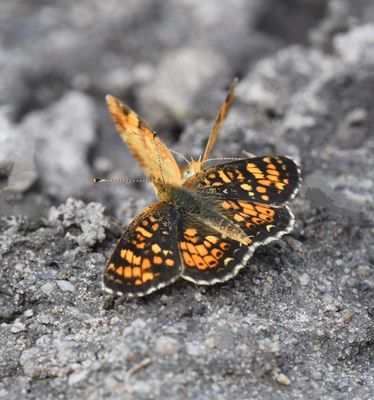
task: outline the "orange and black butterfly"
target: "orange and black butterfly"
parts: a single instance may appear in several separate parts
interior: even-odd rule
[[[209,285],[225,281],[235,276],[246,264],[256,248],[279,238],[293,229],[295,218],[286,204],[294,198],[299,189],[300,172],[296,163],[286,156],[272,155],[239,160],[208,168],[206,164],[222,124],[232,103],[236,85],[235,79],[217,116],[202,157],[196,161],[191,161],[183,170],[179,166],[171,152],[146,123],[131,109],[112,96],[107,96],[107,104],[118,132],[142,167],[156,190],[158,201],[141,212],[124,232],[110,258],[104,273],[104,287],[107,291],[132,297],[146,295],[182,278],[201,285]]]

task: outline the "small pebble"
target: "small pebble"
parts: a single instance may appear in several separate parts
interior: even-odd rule
[[[285,287],[290,288],[291,288],[293,284],[292,281],[288,280],[286,280],[285,283]]]
[[[171,337],[165,336],[161,336],[156,340],[155,345],[155,352],[161,355],[171,355],[180,351],[181,347],[177,340]]]
[[[314,370],[316,371],[312,371],[311,375],[312,379],[317,380],[317,381],[322,379],[323,377],[322,373],[320,371]]]
[[[307,274],[306,273],[302,274],[299,278],[300,284],[303,286],[308,286],[308,285],[310,282],[310,276]]]
[[[46,283],[41,287],[41,291],[48,296],[50,296],[54,290],[54,286],[53,283],[49,282]]]
[[[286,386],[290,385],[291,381],[290,380],[285,374],[281,373],[280,373],[276,376],[276,380],[278,384],[282,385],[286,385]]]
[[[68,383],[71,387],[72,386],[87,378],[88,372],[87,370],[83,370],[74,373],[69,376]]]
[[[347,310],[346,310],[342,312],[342,321],[347,322],[351,321],[353,317],[353,315],[351,311]]]
[[[66,292],[75,292],[76,289],[74,285],[69,282],[65,280],[61,280],[57,282],[58,287],[63,291]]]
[[[333,298],[330,294],[325,294],[323,297],[323,303],[326,305],[330,305],[332,304],[334,299]]]
[[[23,323],[19,322],[15,322],[12,327],[11,330],[12,333],[26,332],[27,330],[26,326]]]
[[[28,318],[32,317],[34,315],[34,311],[31,309],[29,309],[24,312],[24,316]]]
[[[207,348],[211,349],[215,347],[216,347],[217,344],[215,339],[212,337],[207,338],[204,342],[204,344]]]

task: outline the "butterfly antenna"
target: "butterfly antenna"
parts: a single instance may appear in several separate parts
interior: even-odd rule
[[[122,182],[131,183],[137,182],[138,183],[151,183],[151,180],[143,179],[133,179],[125,178],[113,179],[97,178],[93,178],[92,181],[94,184],[99,183],[122,183]]]
[[[211,158],[204,161],[207,162],[212,161],[216,161],[233,160],[241,160],[244,158],[236,157],[225,157],[221,158]]]
[[[158,138],[156,133],[154,133],[153,136],[155,144],[155,146],[157,154],[158,162],[160,170],[160,174],[163,182],[165,185],[165,179],[163,173],[161,161],[161,157],[156,138],[157,140]]]
[[[176,151],[169,149],[171,153],[173,153],[179,156],[185,160],[189,165],[190,163],[187,158],[180,153],[179,153]]]

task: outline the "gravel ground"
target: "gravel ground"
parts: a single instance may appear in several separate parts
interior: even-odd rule
[[[374,399],[374,240],[374,139],[374,3],[370,0],[234,0],[225,2],[188,0],[26,1],[0,1],[0,399],[306,399]],[[302,191],[291,205],[297,221],[293,232],[280,240],[258,249],[246,268],[233,280],[207,288],[180,281],[141,300],[128,300],[103,293],[100,284],[104,265],[122,230],[139,210],[154,200],[152,191],[145,183],[90,185],[91,177],[144,177],[115,131],[103,99],[108,92],[120,98],[143,116],[167,144],[187,156],[199,156],[206,141],[212,122],[234,76],[240,77],[236,99],[214,152],[217,157],[243,156],[245,151],[258,155],[275,153],[290,155],[300,162],[303,173]]]

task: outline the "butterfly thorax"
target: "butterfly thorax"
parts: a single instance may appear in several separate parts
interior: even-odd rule
[[[193,190],[182,187],[168,186],[166,190],[168,194],[168,199],[173,205],[180,215],[183,215],[186,220],[191,219],[200,221],[208,227],[213,229],[224,235],[244,244],[249,244],[251,240],[237,224],[233,223],[230,217],[221,206],[221,202],[215,198],[202,193],[197,190]]]

